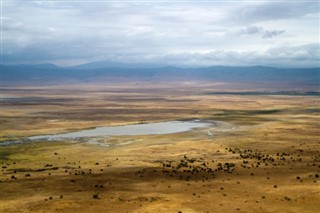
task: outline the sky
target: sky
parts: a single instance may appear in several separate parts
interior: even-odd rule
[[[212,66],[216,65],[235,66],[249,66],[260,65],[282,67],[320,67],[319,26],[319,1],[300,1],[296,0],[286,1],[243,1],[239,0],[215,1],[113,1],[102,0],[98,1],[31,1],[27,0],[19,1],[1,0],[1,64],[26,64],[53,63],[60,66],[69,66],[96,61],[107,60],[128,63],[151,63],[182,66]]]

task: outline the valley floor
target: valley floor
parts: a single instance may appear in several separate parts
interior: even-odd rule
[[[211,92],[242,90],[231,85],[187,82],[182,84],[143,84],[135,83],[123,85],[75,85],[35,87],[6,88],[2,90],[3,96],[1,111],[1,141],[15,140],[34,135],[59,133],[108,125],[118,125],[182,119],[194,119],[198,118],[217,121],[217,125],[209,129],[202,129],[174,134],[106,137],[102,142],[105,146],[76,141],[47,141],[0,147],[1,178],[0,189],[1,212],[184,212],[320,212],[320,142],[319,121],[320,117],[319,96],[256,95],[218,95]]]

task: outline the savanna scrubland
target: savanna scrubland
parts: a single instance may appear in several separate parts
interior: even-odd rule
[[[0,147],[1,167],[1,212],[200,212],[319,212],[320,184],[319,96],[264,93],[269,87],[261,83],[247,85],[224,83],[190,82],[141,82],[102,84],[77,84],[42,86],[18,86],[1,88],[2,99],[1,106],[1,142],[19,140],[28,136],[60,133],[103,126],[147,123],[163,121],[191,119],[205,119],[215,124],[210,128],[172,134],[106,137],[101,139],[97,145],[77,140],[30,142]],[[273,91],[287,90],[290,86],[279,88],[275,82]],[[247,93],[250,90],[258,93]]]

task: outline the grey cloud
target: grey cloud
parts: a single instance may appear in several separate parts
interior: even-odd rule
[[[284,30],[266,30],[262,27],[254,26],[249,26],[245,28],[243,28],[235,32],[235,34],[242,35],[258,35],[265,39],[270,38],[272,38],[284,33],[286,31]]]
[[[315,2],[272,2],[268,3],[264,2],[263,3],[259,3],[245,6],[239,9],[236,14],[236,20],[246,23],[250,22],[251,23],[265,21],[273,20],[290,19],[294,19],[303,17],[309,14],[319,14],[319,3]]]
[[[260,32],[263,31],[263,28],[255,26],[250,26],[246,28],[246,33],[249,34],[255,34]]]
[[[271,38],[279,35],[285,32],[285,30],[275,30],[271,31],[265,31],[263,35],[263,38]]]

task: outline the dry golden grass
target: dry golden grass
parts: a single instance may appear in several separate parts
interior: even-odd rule
[[[190,83],[180,85],[137,85],[83,86],[79,85],[26,88],[5,91],[6,96],[27,98],[14,102],[4,102],[1,111],[1,132],[2,140],[14,139],[39,134],[49,134],[104,125],[112,125],[192,118],[201,118],[223,121],[209,130],[215,134],[210,136],[203,130],[165,135],[124,136],[104,139],[111,147],[68,141],[30,143],[0,147],[1,161],[1,212],[180,212],[319,212],[320,182],[319,98],[303,96],[258,96],[208,95],[207,92],[231,88],[220,84],[194,84]]]

